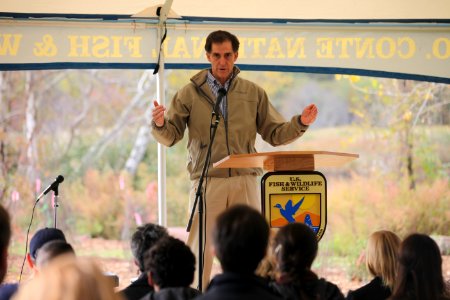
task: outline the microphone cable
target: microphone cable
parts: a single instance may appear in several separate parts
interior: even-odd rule
[[[21,268],[19,279],[19,284],[20,284],[22,277],[25,261],[27,256],[28,246],[29,234],[31,227],[33,219],[36,206],[38,202],[39,201],[35,201],[32,211],[31,219],[27,230],[25,248],[25,252]]]

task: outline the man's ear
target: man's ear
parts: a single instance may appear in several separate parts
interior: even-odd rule
[[[34,269],[35,267],[35,265],[32,258],[31,257],[30,253],[27,253],[26,257],[27,261],[28,264],[31,269]]]
[[[140,268],[139,263],[135,258],[133,261],[136,267],[137,266],[139,270],[140,272]]]
[[[152,272],[147,272],[148,282],[149,285],[153,287],[154,291],[159,292],[160,290],[160,286],[159,286],[154,282],[153,277],[151,273]]]
[[[209,62],[211,62],[211,53],[206,52],[206,57]]]

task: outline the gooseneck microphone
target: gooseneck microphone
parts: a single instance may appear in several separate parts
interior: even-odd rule
[[[64,177],[62,175],[58,175],[54,181],[37,197],[36,202],[37,202],[45,195],[50,191],[52,190],[56,192],[54,193],[57,193],[59,184],[63,182],[64,181]]]
[[[219,114],[219,109],[222,101],[225,96],[226,96],[227,92],[225,88],[221,88],[218,90],[218,94],[213,111],[212,113],[216,115],[217,117]]]

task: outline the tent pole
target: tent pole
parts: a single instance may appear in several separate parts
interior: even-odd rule
[[[166,149],[164,145],[158,143],[158,205],[158,223],[162,226],[167,227],[167,219],[166,196]],[[159,71],[157,75],[157,96],[159,104],[165,105],[165,97],[164,62],[164,56],[162,51],[160,58],[160,66]],[[161,33],[161,30],[158,31]]]
[[[158,221],[159,225],[166,227],[167,225],[167,219],[166,196],[166,150],[164,145],[158,143],[158,206]],[[158,89],[157,87],[158,99],[158,103],[165,105],[164,84],[164,64],[161,64],[160,69],[157,75],[157,81]]]
[[[167,218],[166,195],[166,148],[162,144],[158,143],[158,224],[167,228]],[[160,46],[159,61],[159,70],[157,74],[157,96],[159,104],[165,105],[165,83],[164,70],[165,72],[164,63],[164,52],[161,44]],[[163,42],[163,37],[165,33],[165,22],[173,0],[166,0],[160,11],[160,20],[158,28],[158,40]]]

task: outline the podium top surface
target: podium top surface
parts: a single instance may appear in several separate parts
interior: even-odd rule
[[[309,170],[326,167],[339,167],[356,159],[360,156],[357,154],[323,151],[281,151],[277,152],[269,152],[246,154],[232,154],[213,164],[213,167],[218,168],[262,168],[269,171],[290,170],[298,169]]]

